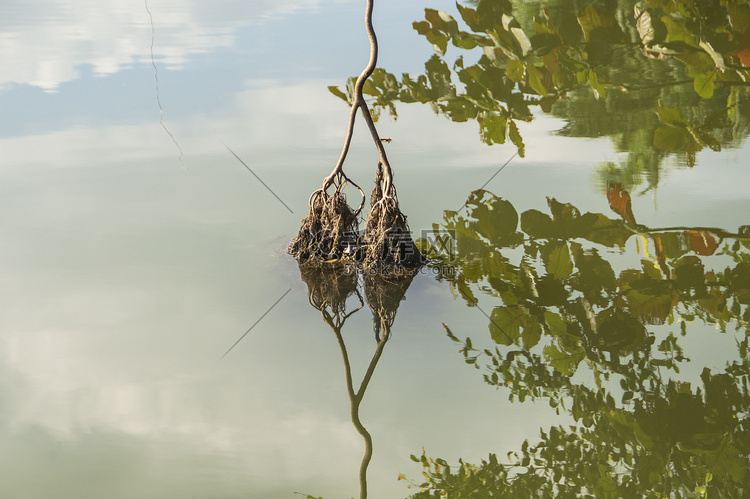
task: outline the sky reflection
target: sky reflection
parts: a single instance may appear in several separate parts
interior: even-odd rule
[[[227,497],[287,497],[295,490],[332,497],[352,495],[362,451],[360,438],[350,424],[341,360],[333,336],[308,303],[296,268],[282,253],[305,212],[309,195],[339,155],[349,109],[325,89],[361,71],[367,52],[360,1],[149,1],[155,28],[154,52],[165,123],[183,149],[185,168],[181,169],[176,148],[160,125],[150,53],[151,27],[144,2],[12,1],[0,5],[0,149],[5,160],[0,168],[0,298],[4,304],[0,332],[0,496],[29,498],[64,497],[206,497],[221,484]],[[370,473],[374,497],[391,497],[405,490],[396,473],[414,471],[408,457],[424,444],[436,455],[481,459],[488,450],[511,448],[551,419],[549,407],[511,405],[467,370],[442,331],[437,311],[450,317],[455,331],[487,331],[486,317],[458,302],[430,276],[418,277],[400,307],[393,334],[363,405],[363,418],[376,443]],[[456,209],[512,155],[512,148],[488,147],[478,142],[476,123],[452,124],[417,105],[402,107],[398,123],[382,118],[380,135],[393,138],[389,146],[403,207],[415,232],[441,219],[443,209]],[[519,210],[539,207],[549,195],[591,211],[607,211],[607,200],[590,181],[596,164],[617,157],[608,140],[548,137],[562,122],[543,116],[521,129],[528,143],[526,159],[516,158],[486,189],[513,200]],[[674,171],[657,198],[635,198],[642,223],[713,225],[718,213],[729,230],[746,221],[747,146],[716,159],[709,153],[699,159],[704,169]],[[387,0],[376,14],[384,61],[396,71],[419,71],[433,50],[412,31],[411,22],[422,17],[425,4]],[[355,377],[372,355],[371,322],[367,310],[352,318],[350,331]],[[369,138],[358,128],[348,168],[368,186],[374,165]],[[215,361],[289,286],[294,290],[220,364]],[[292,216],[223,148],[224,141],[295,211]],[[429,2],[433,8],[453,8],[452,1]],[[707,208],[691,201],[703,196],[714,200]],[[496,428],[501,416],[505,431],[476,431]]]

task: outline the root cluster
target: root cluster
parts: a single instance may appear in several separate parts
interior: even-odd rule
[[[404,274],[421,266],[425,260],[415,245],[404,214],[400,211],[394,185],[384,182],[383,167],[379,162],[369,210],[361,235],[358,229],[359,224],[358,215],[361,209],[355,210],[348,204],[342,190],[343,186],[351,182],[347,179],[342,179],[331,196],[322,188],[315,191],[311,197],[307,216],[303,219],[297,235],[287,250],[300,264],[315,263],[335,263],[350,271],[360,271],[372,274],[391,275]]]
[[[399,208],[395,187],[391,184],[386,186],[383,177],[383,167],[380,162],[377,169],[375,185],[371,195],[371,204],[363,233],[360,239],[360,246],[363,251],[363,267],[369,270],[375,269],[385,274],[399,272],[405,269],[419,268],[424,262],[424,258],[414,244],[406,218]]]
[[[340,182],[331,196],[323,189],[314,192],[310,199],[308,215],[302,220],[300,229],[288,249],[288,253],[295,257],[301,263],[313,262],[344,261],[352,260],[357,243],[358,235],[358,211],[352,209],[347,202],[342,190],[346,182]]]

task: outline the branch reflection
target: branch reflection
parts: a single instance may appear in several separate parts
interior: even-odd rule
[[[350,403],[350,414],[353,425],[364,441],[365,448],[359,472],[360,498],[367,498],[367,470],[373,454],[373,444],[371,435],[362,423],[359,412],[366,391],[386,344],[390,338],[398,307],[412,281],[414,274],[407,274],[396,277],[385,277],[381,275],[361,275],[335,262],[322,264],[305,264],[299,266],[301,279],[308,285],[308,300],[311,306],[321,312],[322,319],[333,331],[340,349],[344,366],[347,391]],[[355,391],[350,360],[342,331],[347,320],[364,307],[365,301],[373,313],[373,329],[376,343],[373,355],[358,388]],[[347,302],[354,302],[353,308]]]

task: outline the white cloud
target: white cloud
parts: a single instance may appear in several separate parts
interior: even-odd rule
[[[165,124],[185,153],[186,165],[197,156],[216,153],[227,154],[221,140],[238,152],[251,148],[262,150],[288,150],[291,142],[299,149],[329,147],[335,149],[342,146],[348,117],[348,107],[328,93],[323,81],[309,81],[295,85],[275,86],[272,82],[248,84],[248,88],[232,96],[227,106],[205,114],[194,115],[178,122],[165,120]],[[107,158],[107,163],[135,162],[155,158],[177,157],[178,151],[171,139],[157,121],[151,123],[136,125],[115,125],[97,128],[79,127],[37,135],[30,135],[0,139],[5,157],[12,158],[3,168],[23,168],[33,165],[54,165],[61,168],[104,167],[102,158]],[[363,134],[365,129],[360,118],[359,124]]]
[[[53,92],[60,84],[78,77],[81,66],[90,65],[96,74],[112,74],[137,62],[150,61],[152,30],[145,2],[110,0],[31,0],[22,2],[4,2],[0,9],[0,61],[0,89],[10,84],[29,84]],[[153,17],[155,32],[154,56],[157,61],[172,67],[183,65],[190,55],[232,45],[237,28],[261,22],[272,16],[318,7],[319,0],[227,0],[208,3],[197,0],[150,0],[148,7]]]

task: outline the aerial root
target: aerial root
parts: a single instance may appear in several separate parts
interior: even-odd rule
[[[375,186],[371,194],[371,206],[365,222],[365,228],[359,241],[359,245],[362,255],[362,264],[365,269],[378,271],[385,274],[402,272],[417,268],[426,261],[415,245],[405,216],[399,208],[395,187],[390,183],[384,181],[383,165],[379,162],[377,170]]]
[[[329,176],[325,178],[322,187],[312,193],[309,200],[309,212],[287,251],[302,264],[310,262],[342,262],[367,272],[393,275],[404,274],[419,268],[426,261],[414,244],[405,216],[399,209],[395,188],[392,183],[392,171],[363,94],[364,85],[375,69],[377,62],[378,44],[372,24],[373,0],[367,0],[365,25],[370,43],[370,60],[356,81],[345,141],[338,162]],[[351,142],[357,110],[361,110],[372,136],[380,158],[377,169],[375,187],[372,193],[370,209],[366,219],[364,232],[358,236],[358,218],[364,206],[364,192],[343,173],[343,166]],[[347,203],[341,188],[349,183],[359,190],[363,198],[359,208],[355,212]],[[333,185],[337,186],[334,193],[329,196],[328,189]]]
[[[355,212],[347,202],[342,188],[347,184],[351,184],[361,191],[358,186],[342,175],[336,177],[335,188],[333,194],[328,194],[326,185],[313,192],[309,201],[309,210],[288,250],[301,264],[311,263],[336,262],[374,274],[394,275],[406,273],[421,266],[426,261],[415,245],[405,216],[400,210],[395,188],[392,184],[385,182],[382,164],[378,163],[375,186],[370,196],[370,208],[361,235],[358,230],[358,220],[364,201]]]
[[[355,211],[349,205],[343,192],[343,187],[348,183],[357,186],[341,176],[332,195],[327,194],[325,185],[314,192],[310,197],[308,214],[302,221],[297,235],[290,245],[287,251],[301,263],[312,261],[320,262],[353,259],[358,237],[358,216],[363,204]]]

